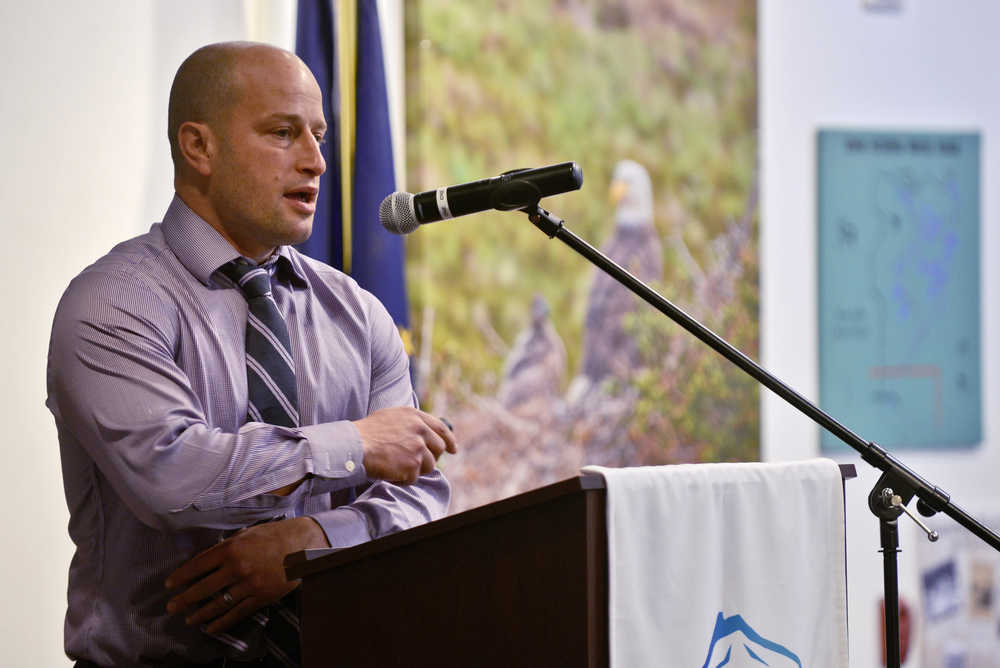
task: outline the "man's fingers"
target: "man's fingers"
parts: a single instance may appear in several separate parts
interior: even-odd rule
[[[186,562],[168,577],[165,584],[168,589],[181,587],[201,577],[206,573],[217,568],[221,561],[221,554],[217,551],[223,543],[219,543],[203,551]]]
[[[449,428],[442,436],[443,440],[445,441],[447,453],[456,454],[458,449],[456,440],[453,432]]]
[[[425,450],[430,452],[435,461],[446,449],[446,443],[440,435],[429,427],[423,435]]]
[[[195,625],[214,620],[222,616],[241,603],[247,596],[234,596],[232,592],[237,588],[233,587],[209,598],[205,604],[192,613],[186,616],[185,620],[188,625]]]
[[[361,437],[366,471],[370,477],[396,482],[412,483],[422,474],[431,473],[438,457],[445,452],[458,452],[454,435],[448,425],[443,421],[414,407],[407,406],[381,409],[354,423]]]
[[[226,630],[239,621],[251,615],[262,606],[255,597],[249,597],[240,601],[225,614],[211,622],[204,630],[208,633],[217,633]]]
[[[420,415],[426,425],[441,438],[443,446],[440,451],[434,451],[435,457],[439,456],[445,450],[453,454],[457,452],[457,444],[451,427],[442,419],[426,413],[421,412]]]
[[[257,600],[254,591],[244,581],[235,584],[217,593],[203,606],[193,613],[186,617],[186,624],[194,625],[220,619],[232,610],[245,609],[248,601],[252,603]]]
[[[183,591],[168,602],[167,609],[169,613],[181,612],[191,605],[207,598],[231,584],[233,580],[232,574],[224,570],[220,569],[206,576]]]
[[[431,453],[431,452],[425,449],[422,457],[420,474],[423,475],[431,473],[435,469],[436,463],[436,458]]]

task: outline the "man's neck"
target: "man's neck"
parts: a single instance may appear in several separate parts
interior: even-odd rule
[[[258,265],[263,264],[278,251],[278,247],[274,247],[259,249],[251,249],[238,242],[229,232],[223,224],[215,209],[199,189],[194,185],[180,182],[175,179],[175,193],[190,209],[213,228],[242,256],[255,261]]]

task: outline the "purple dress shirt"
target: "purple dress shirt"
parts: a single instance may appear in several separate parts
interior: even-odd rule
[[[164,610],[169,596],[163,584],[168,574],[229,531],[274,518],[310,516],[320,524],[332,547],[347,547],[445,515],[451,489],[437,470],[404,487],[366,478],[360,437],[352,422],[386,406],[416,405],[402,343],[385,307],[343,273],[282,246],[272,272],[273,296],[288,326],[295,364],[302,427],[292,428],[246,422],[247,390],[244,344],[247,304],[242,292],[216,270],[240,254],[176,195],[163,219],[146,234],[120,244],[73,280],[57,308],[50,342],[47,404],[57,424],[71,537],[77,547],[70,568],[65,637],[67,655],[107,666],[153,665],[168,654],[199,663],[223,656],[224,646]],[[305,482],[285,498],[266,493],[305,477]]]

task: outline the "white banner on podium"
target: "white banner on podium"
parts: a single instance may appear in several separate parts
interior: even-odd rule
[[[828,459],[789,463],[705,464],[614,469],[587,466],[583,471],[602,474],[606,478],[609,552],[610,655],[612,668],[681,667],[798,666],[812,668],[848,668],[844,515],[842,478],[838,466]]]

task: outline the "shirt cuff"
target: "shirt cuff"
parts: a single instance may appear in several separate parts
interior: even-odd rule
[[[322,492],[360,485],[366,481],[366,474],[363,464],[364,453],[360,435],[353,423],[349,419],[300,427],[299,432],[305,437],[312,462],[311,474],[321,479],[336,481],[333,485],[320,484],[314,492]]]
[[[309,516],[319,524],[332,548],[345,548],[360,544],[371,540],[371,534],[369,530],[367,521],[363,514],[347,506],[343,506],[334,509],[313,514]]]

